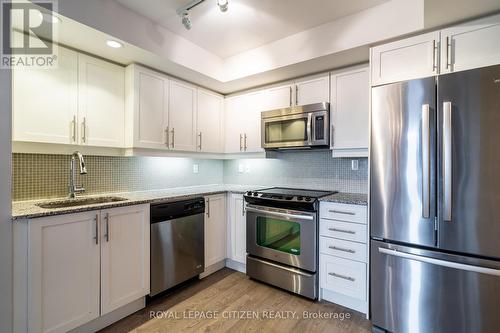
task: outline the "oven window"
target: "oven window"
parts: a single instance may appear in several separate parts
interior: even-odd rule
[[[269,122],[265,124],[265,139],[266,143],[292,142],[297,141],[304,142],[302,141],[307,141],[307,118],[300,118],[296,119],[285,120],[273,122]]]
[[[300,224],[295,222],[281,220],[259,216],[257,218],[256,229],[256,236],[257,245],[264,247],[291,254],[298,255],[300,254]]]

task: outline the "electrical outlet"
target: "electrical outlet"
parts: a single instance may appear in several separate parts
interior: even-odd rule
[[[359,168],[359,161],[357,160],[351,160],[351,168],[353,171],[357,171]]]
[[[195,173],[195,174],[199,173],[199,164],[193,164],[193,173]]]
[[[250,173],[251,172],[250,165],[246,165],[245,168],[245,173]]]
[[[243,173],[244,171],[244,165],[240,163],[239,165],[238,163],[238,173]]]

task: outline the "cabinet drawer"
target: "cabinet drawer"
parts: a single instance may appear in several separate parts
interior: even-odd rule
[[[332,237],[346,240],[359,242],[366,243],[366,238],[367,230],[366,225],[359,224],[353,223],[330,220],[320,219],[320,235],[323,236]]]
[[[367,206],[359,205],[354,205],[335,203],[321,202],[320,209],[320,218],[326,219],[330,219],[343,221],[366,224],[367,222]]]
[[[367,249],[365,244],[337,239],[322,236],[320,239],[320,253],[344,258],[358,261],[362,262],[366,262],[366,253]]]
[[[349,260],[326,255],[320,255],[320,287],[361,300],[366,300],[366,265],[367,264]]]

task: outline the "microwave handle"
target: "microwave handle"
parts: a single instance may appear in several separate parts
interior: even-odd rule
[[[312,118],[312,113],[310,113],[308,114],[307,125],[307,140],[309,145],[311,145],[313,140],[312,136],[314,135],[314,132]]]

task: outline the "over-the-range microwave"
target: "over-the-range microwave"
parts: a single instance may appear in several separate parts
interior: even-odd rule
[[[287,108],[265,111],[261,113],[262,138],[261,142],[264,149],[292,149],[315,148],[324,148],[329,146],[330,133],[329,130],[329,102],[319,103]]]

